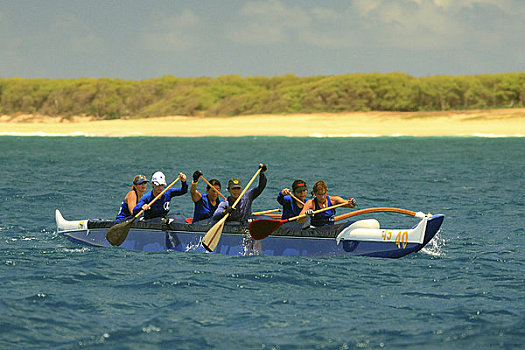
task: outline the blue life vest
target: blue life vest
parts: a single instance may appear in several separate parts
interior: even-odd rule
[[[293,217],[298,216],[302,210],[298,205],[297,201],[290,196],[283,196],[281,191],[277,197],[277,202],[283,206],[283,211],[281,216],[281,220],[287,219]],[[306,197],[305,202],[309,199],[307,198]]]
[[[221,201],[221,199],[217,198],[215,207],[212,205],[209,199],[207,194],[202,195],[200,200],[194,203],[193,223],[210,218],[214,213]]]
[[[129,209],[124,197],[124,200],[123,200],[119,211],[115,219],[115,221],[123,221],[132,216],[132,214],[129,210]],[[138,201],[138,195],[134,187],[133,190]]]
[[[314,215],[311,219],[311,225],[316,227],[321,226],[333,225],[334,223],[334,216],[336,212],[335,209],[331,209]],[[316,211],[322,209],[319,205],[317,199],[318,198],[314,198],[315,209],[313,210]],[[330,196],[327,195],[327,207],[332,206],[332,203],[330,199]]]

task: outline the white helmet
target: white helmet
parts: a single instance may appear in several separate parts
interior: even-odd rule
[[[157,185],[166,185],[165,175],[162,172],[158,171],[153,174],[151,180],[152,184]]]

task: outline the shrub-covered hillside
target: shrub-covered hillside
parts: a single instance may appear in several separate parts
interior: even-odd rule
[[[170,76],[140,81],[102,78],[58,79],[32,79],[14,78],[0,79],[0,114],[13,114],[22,113],[58,116],[88,115],[103,119],[176,115],[227,116],[231,115],[362,111],[424,111],[462,109],[479,109],[525,107],[525,72],[464,76],[442,76],[414,77],[401,73],[379,74],[354,74],[331,76],[298,77],[294,75],[271,77],[243,77],[234,75],[217,77],[179,78]]]

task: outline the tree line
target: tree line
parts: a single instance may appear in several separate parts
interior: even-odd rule
[[[461,76],[437,76],[415,77],[402,73],[378,73],[301,77],[291,74],[273,77],[228,75],[215,78],[204,77],[188,78],[179,78],[167,75],[159,78],[138,81],[106,78],[50,79],[0,78],[0,114],[12,115],[21,113],[60,116],[86,115],[101,119],[112,119],[124,117],[148,117],[174,115],[197,116],[230,116],[234,115],[370,111],[434,111],[525,107],[525,72]]]

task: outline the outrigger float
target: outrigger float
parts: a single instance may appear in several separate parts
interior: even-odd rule
[[[382,229],[377,219],[369,219],[339,223],[328,226],[313,228],[304,228],[296,222],[281,221],[271,231],[261,235],[251,229],[259,223],[277,221],[271,216],[253,216],[250,229],[235,222],[226,222],[213,252],[229,255],[322,256],[344,255],[389,258],[398,258],[417,252],[430,242],[439,230],[444,220],[444,215],[440,214],[434,215],[395,208],[382,207],[359,210],[337,216],[336,221],[358,215],[379,212],[393,212],[412,216],[419,219],[418,223],[407,229]],[[122,242],[117,245],[121,248],[149,252],[158,252],[170,250],[185,252],[209,252],[203,245],[203,239],[212,225],[204,223],[188,223],[182,216],[168,219],[130,222],[129,231]],[[56,213],[57,232],[76,242],[97,247],[113,247],[106,237],[107,231],[117,223],[110,220],[91,219],[71,221],[66,220],[57,208]]]

